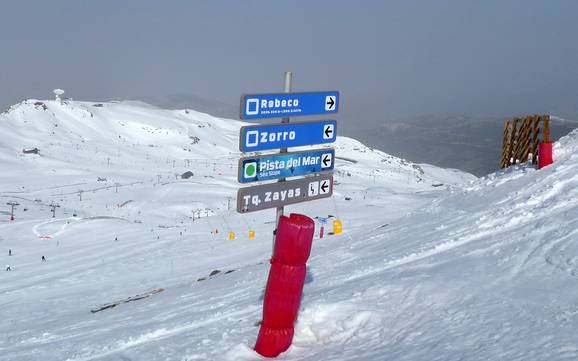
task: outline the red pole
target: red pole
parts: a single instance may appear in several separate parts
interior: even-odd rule
[[[552,142],[548,142],[542,141],[539,145],[539,168],[541,169],[553,163],[552,150]]]
[[[265,293],[263,307],[263,319],[255,347],[255,351],[264,357],[275,357],[289,348],[292,342],[294,331],[294,323],[296,319],[300,304],[302,292],[306,274],[306,265],[311,249],[315,225],[312,219],[303,215],[291,214],[290,217],[280,216],[277,230],[270,270]]]

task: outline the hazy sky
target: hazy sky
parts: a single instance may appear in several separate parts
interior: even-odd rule
[[[343,113],[338,117],[350,124],[381,120],[388,117],[432,113],[462,113],[467,115],[500,116],[547,112],[578,119],[578,1],[531,0],[437,1],[245,1],[123,1],[119,0],[79,1],[19,1],[3,1],[0,5],[0,109],[25,98],[52,98],[51,89],[61,87],[74,99],[132,98],[187,93],[236,105],[242,92],[268,92],[281,90],[284,70],[294,71],[294,90],[341,90]]]

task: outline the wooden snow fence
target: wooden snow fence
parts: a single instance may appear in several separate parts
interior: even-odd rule
[[[514,164],[532,162],[532,164],[538,164],[538,151],[540,142],[550,142],[550,130],[549,126],[550,120],[550,115],[533,115],[522,118],[516,118],[504,121],[503,142],[502,153],[500,167],[505,168]]]

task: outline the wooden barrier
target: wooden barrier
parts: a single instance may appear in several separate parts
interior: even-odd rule
[[[531,150],[532,156],[532,164],[536,165],[537,164],[538,154],[539,145],[540,123],[540,118],[538,115],[534,115],[533,118],[533,124],[532,135],[533,133],[532,142],[532,146]]]
[[[509,166],[509,160],[510,142],[509,144],[510,130],[509,121],[505,121],[504,124],[503,143],[503,147],[501,161],[501,168],[505,168],[505,167]]]
[[[544,115],[546,116],[543,116],[544,129],[543,136],[543,142],[550,142],[550,130],[549,126],[550,120],[550,116],[548,115]]]
[[[511,165],[521,163],[526,163],[531,160],[532,164],[538,164],[538,151],[540,142],[550,142],[550,131],[549,127],[550,115],[534,115],[523,118],[515,118],[511,121],[507,120],[504,122],[502,155],[500,162],[500,167],[505,168]]]

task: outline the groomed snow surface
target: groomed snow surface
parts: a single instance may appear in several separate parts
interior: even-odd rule
[[[256,340],[271,247],[274,210],[242,215],[235,213],[239,121],[216,118],[190,110],[168,111],[137,102],[88,103],[27,100],[0,115],[0,259],[14,270],[0,272],[0,359],[17,361],[144,360],[262,360],[251,348]],[[288,207],[286,211],[321,217],[332,215],[343,221],[344,234],[315,239],[293,346],[279,360],[425,360],[577,360],[578,351],[578,133],[574,132],[555,144],[555,164],[540,171],[522,165],[479,179],[459,171],[413,164],[369,148],[352,139],[340,137],[336,145],[335,197]],[[94,313],[101,306],[161,288],[165,290]],[[18,202],[15,221],[9,221],[9,201]],[[38,148],[40,154],[24,154],[22,149]],[[226,240],[229,230],[237,233],[234,241]],[[256,239],[248,240],[248,230],[256,230]],[[195,175],[185,180],[180,176],[189,170]],[[50,204],[59,205],[53,219]]]

